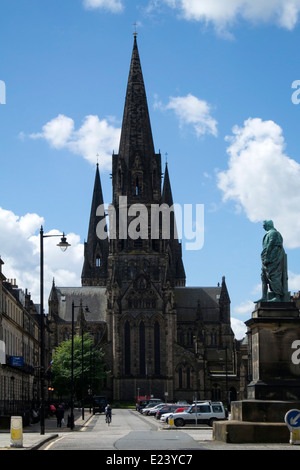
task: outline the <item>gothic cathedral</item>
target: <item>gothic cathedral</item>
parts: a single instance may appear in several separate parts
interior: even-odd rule
[[[104,209],[99,168],[97,164],[87,240],[84,245],[84,257],[81,287],[60,287],[53,285],[49,300],[49,323],[53,348],[65,339],[70,338],[72,305],[78,306],[81,302],[89,307],[90,313],[86,315],[86,328],[94,338],[96,347],[101,347],[104,353],[105,366],[109,373],[102,390],[111,400],[118,401],[134,400],[138,393],[172,401],[182,399],[191,400],[197,395],[198,399],[222,399],[226,401],[229,393],[235,398],[239,390],[237,367],[236,344],[230,324],[230,301],[224,277],[215,287],[186,287],[186,278],[180,242],[176,236],[176,222],[174,213],[169,211],[169,232],[167,237],[163,236],[162,217],[158,214],[156,229],[153,233],[152,207],[173,207],[173,199],[167,163],[162,186],[161,154],[155,152],[140,58],[135,34],[125,101],[119,152],[112,155],[112,178],[113,200],[110,208],[109,231],[107,227],[107,213]]]

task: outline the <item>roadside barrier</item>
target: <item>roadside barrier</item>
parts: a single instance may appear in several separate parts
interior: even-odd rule
[[[175,426],[174,422],[174,418],[173,415],[170,415],[168,420],[169,428],[174,428]]]

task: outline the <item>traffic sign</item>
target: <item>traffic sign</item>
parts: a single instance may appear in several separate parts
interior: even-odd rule
[[[291,409],[286,413],[285,418],[285,422],[287,425],[290,431],[290,443],[293,444],[300,444],[300,410],[295,409]]]
[[[285,421],[290,430],[300,427],[300,410],[294,409],[292,409],[287,412],[285,416]]]

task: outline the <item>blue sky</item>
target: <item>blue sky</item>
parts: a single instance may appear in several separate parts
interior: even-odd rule
[[[0,141],[1,180],[0,187],[0,254],[4,262],[3,272],[9,278],[16,279],[19,286],[30,291],[35,301],[39,302],[39,228],[42,223],[46,233],[66,233],[72,246],[64,255],[57,249],[55,239],[45,239],[45,293],[46,299],[54,276],[57,285],[79,285],[83,259],[83,243],[86,239],[96,164],[98,158],[105,201],[110,204],[112,194],[110,174],[111,154],[118,151],[119,136],[132,48],[135,22],[156,151],[161,151],[163,166],[167,158],[174,202],[181,204],[204,204],[204,246],[198,250],[186,250],[183,238],[183,254],[188,286],[215,286],[225,276],[231,299],[232,326],[238,338],[242,335],[240,327],[249,318],[254,307],[253,301],[260,297],[260,256],[264,219],[273,219],[276,228],[282,233],[288,258],[289,288],[292,293],[300,290],[300,220],[298,212],[300,205],[300,158],[299,145],[300,99],[299,40],[300,0],[230,0],[222,2],[215,0],[63,0],[2,0],[0,7]]]

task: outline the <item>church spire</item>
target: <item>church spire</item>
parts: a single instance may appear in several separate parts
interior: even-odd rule
[[[161,155],[155,153],[150,120],[146,93],[137,42],[137,38],[135,33],[126,93],[121,133],[119,149],[119,153],[113,156],[113,166],[112,170],[113,184],[113,202],[117,206],[119,196],[127,196],[129,204],[137,202],[148,203],[158,202],[161,195]]]
[[[107,237],[103,239],[98,238],[97,233],[97,226],[100,222],[105,223],[104,206],[103,196],[98,162],[97,164],[91,208],[87,242],[84,245],[84,263],[82,273],[82,286],[105,285],[107,276],[107,262],[109,246]],[[97,210],[101,205],[103,209],[102,215],[97,215]]]
[[[134,34],[134,42],[132,54],[128,81],[125,102],[121,135],[119,151],[119,155],[124,158],[128,166],[131,166],[137,154],[144,160],[153,158],[154,152],[154,148],[150,121],[146,94],[139,54],[136,34]]]
[[[178,239],[178,235],[176,223],[176,218],[173,209],[170,213],[170,238],[167,242],[173,254],[171,266],[169,266],[169,269],[172,274],[171,277],[174,279],[175,285],[181,286],[185,285],[185,278],[186,280],[184,265],[183,265],[181,244]],[[161,200],[161,204],[165,204],[169,206],[169,208],[173,208],[173,199],[171,186],[167,161],[165,167],[164,180]]]
[[[164,181],[163,185],[162,198],[162,203],[165,203],[172,207],[173,203],[173,200],[171,187],[167,162],[165,165]]]

